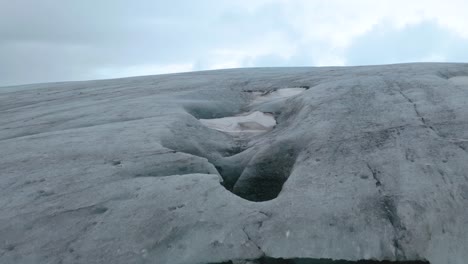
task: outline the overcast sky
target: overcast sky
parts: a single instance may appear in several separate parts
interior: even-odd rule
[[[429,0],[270,0],[102,0],[0,0],[0,86],[27,83],[109,78],[226,68],[271,66],[335,66],[381,64],[422,61],[455,62],[468,62],[468,0],[433,1]]]

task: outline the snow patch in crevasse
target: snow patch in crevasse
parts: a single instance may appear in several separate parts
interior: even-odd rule
[[[306,88],[284,88],[269,92],[253,92],[255,98],[252,103],[252,104],[256,104],[283,99],[295,96],[307,90]]]
[[[450,81],[455,84],[458,85],[468,86],[468,76],[458,76],[450,78],[449,77],[449,81]]]
[[[210,119],[198,119],[202,124],[209,128],[224,132],[235,136],[246,135],[254,135],[266,132],[272,129],[276,124],[276,120],[272,114],[255,111],[254,112],[244,113],[236,116]],[[251,104],[252,105],[279,100],[295,96],[307,90],[307,88],[301,87],[295,87],[293,88],[284,88],[272,91],[265,92],[259,91],[249,91],[255,96]]]
[[[251,113],[230,117],[219,118],[213,119],[200,119],[200,122],[209,128],[228,133],[234,135],[247,134],[251,135],[254,134],[258,134],[266,132],[270,130],[276,125],[276,121],[272,114],[256,111]]]

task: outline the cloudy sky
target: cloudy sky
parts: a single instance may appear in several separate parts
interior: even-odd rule
[[[468,62],[468,0],[433,1],[427,0],[196,0],[0,0],[0,86],[28,83],[109,78],[226,68],[276,66],[338,66],[380,64],[423,61],[452,62]]]

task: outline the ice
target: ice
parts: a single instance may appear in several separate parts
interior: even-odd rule
[[[258,104],[271,101],[274,101],[291,97],[295,96],[299,94],[300,94],[306,90],[305,88],[283,88],[274,91],[265,93],[259,92],[255,92],[254,94],[256,98],[253,100],[252,104]]]
[[[455,84],[457,85],[468,86],[468,76],[455,76],[457,77],[453,77],[448,80]]]
[[[243,114],[238,116],[228,117],[213,119],[200,119],[200,122],[209,128],[224,132],[231,134],[257,134],[266,132],[272,129],[276,124],[276,122],[272,114],[255,111],[255,112]]]

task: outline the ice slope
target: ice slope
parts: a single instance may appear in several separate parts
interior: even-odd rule
[[[468,249],[468,64],[402,64],[397,65],[358,67],[238,69],[96,81],[42,84],[0,88],[0,263],[151,263],[162,264],[241,263],[324,263],[334,260],[350,260],[428,261],[433,264],[467,264]],[[219,120],[257,112],[275,118],[258,132],[242,136],[210,128],[206,119]],[[278,92],[283,88],[293,89],[294,93]]]

